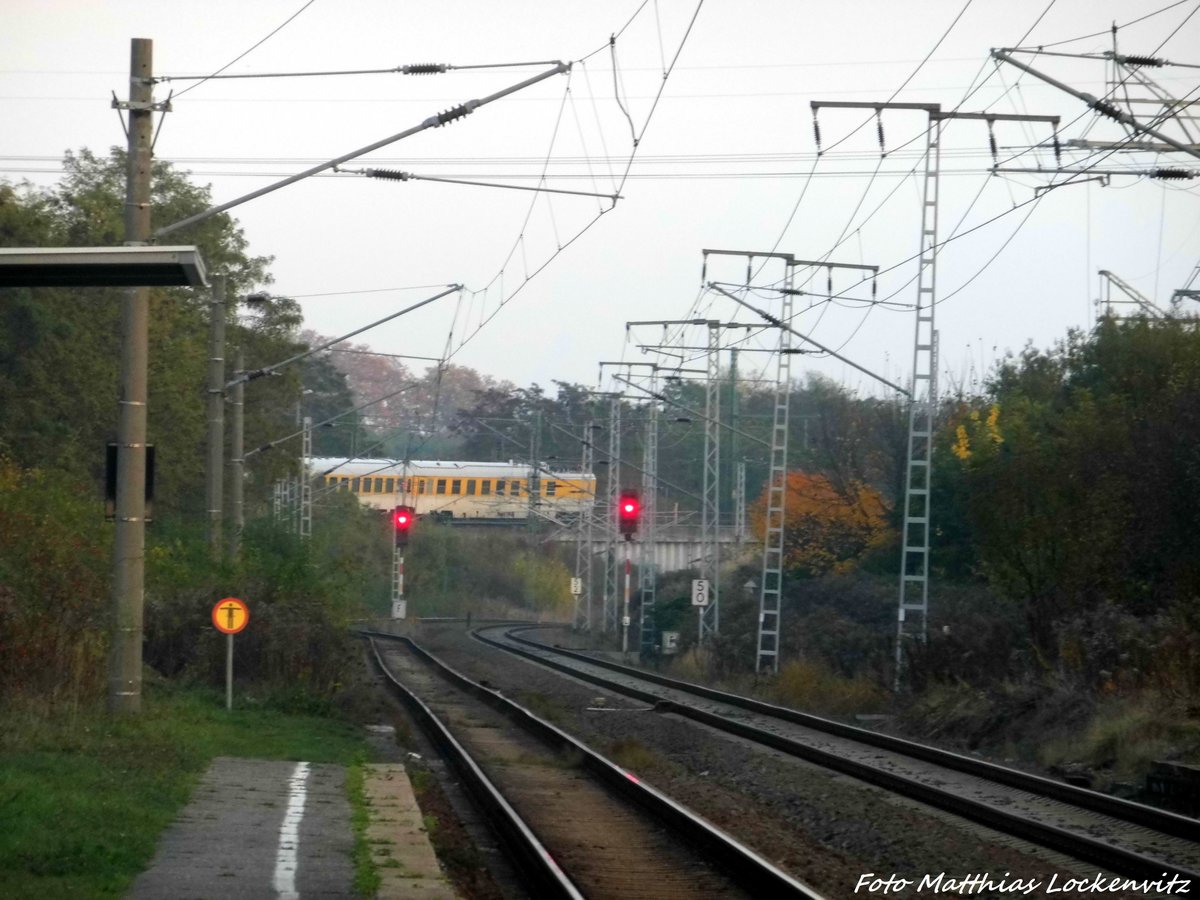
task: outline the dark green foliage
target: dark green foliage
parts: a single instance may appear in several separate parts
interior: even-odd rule
[[[155,289],[150,291],[149,440],[156,445],[156,518],[146,537],[145,662],[166,674],[221,679],[224,655],[208,617],[213,602],[228,594],[243,594],[252,605],[255,625],[241,641],[239,670],[245,677],[311,691],[319,699],[335,695],[351,647],[344,633],[347,622],[385,604],[390,555],[385,540],[355,505],[335,496],[318,510],[313,542],[306,545],[263,522],[273,481],[282,472],[295,469],[300,439],[281,441],[272,453],[251,453],[246,487],[248,526],[242,564],[214,563],[203,533],[209,292]],[[103,693],[108,618],[111,527],[102,520],[104,451],[117,426],[120,290],[21,289],[0,291],[0,526],[0,691],[76,701]],[[123,240],[124,155],[116,150],[110,156],[68,155],[64,180],[49,190],[0,185],[0,246],[113,245]],[[297,303],[278,298],[251,306],[232,301],[227,307],[227,378],[232,377],[233,346],[243,348],[248,370],[285,360],[304,349],[293,337],[299,319]],[[198,244],[210,274],[225,273],[229,298],[241,298],[256,285],[269,284],[265,258],[251,256],[237,224],[222,214],[172,237],[173,242]],[[295,432],[302,373],[292,366],[280,377],[256,379],[245,387],[246,449],[252,451]],[[154,223],[175,222],[210,205],[208,193],[162,162],[154,168]],[[351,406],[343,378],[318,359],[303,371],[313,379],[313,402],[332,413]]]
[[[84,527],[82,523],[97,523],[101,518],[100,503],[81,490],[78,481],[60,474],[23,471],[0,455],[0,701],[19,693],[73,701],[99,696],[103,683],[110,535],[97,527]]]
[[[943,535],[953,541],[940,557],[961,573],[968,559],[1023,619],[1026,644],[1035,666],[1056,668],[1094,686],[1102,673],[1122,671],[1142,683],[1151,678],[1158,617],[1175,620],[1200,597],[1200,562],[1195,553],[1195,536],[1200,525],[1200,334],[1190,320],[1103,322],[1091,336],[1075,333],[1051,352],[1029,350],[999,367],[986,398],[959,408],[952,416],[937,471],[944,484],[948,525]],[[1179,673],[1193,688],[1200,686],[1195,666]]]
[[[406,555],[406,594],[410,597],[409,614],[419,616],[458,616],[491,612],[501,614],[509,611],[565,617],[571,607],[568,568],[552,549],[553,545],[542,544],[536,537],[500,529],[466,530],[440,525],[433,519],[421,518],[414,529]]]
[[[211,605],[224,596],[237,596],[249,605],[252,624],[235,639],[238,677],[319,701],[335,697],[344,685],[351,655],[358,652],[348,634],[349,623],[386,610],[391,550],[375,513],[359,508],[350,496],[333,494],[317,506],[312,541],[306,542],[265,520],[254,522],[245,531],[241,564],[211,565],[199,527],[158,537],[151,549],[147,601],[146,663],[166,674],[182,673],[219,685],[224,678],[225,638],[211,627]]]

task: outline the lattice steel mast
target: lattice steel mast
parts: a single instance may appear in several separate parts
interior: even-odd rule
[[[310,462],[312,455],[312,418],[308,416],[303,416],[302,447],[300,464],[299,485],[298,532],[301,540],[309,540],[312,535],[312,494],[310,466]]]
[[[699,608],[699,640],[701,645],[707,637],[719,634],[720,514],[720,344],[721,322],[707,321],[708,337],[703,480],[701,522],[701,578],[708,582],[708,604]]]
[[[581,514],[577,523],[577,539],[575,573],[581,584],[581,592],[575,596],[574,624],[575,630],[587,630],[591,628],[592,610],[592,563],[593,557],[592,534],[593,519],[595,512],[595,496],[593,483],[593,493],[585,511]],[[593,421],[589,419],[581,443],[581,473],[586,477],[592,474],[594,457],[592,435],[596,427]]]
[[[895,687],[900,688],[905,662],[905,643],[927,640],[932,470],[933,423],[936,409],[936,266],[939,247],[937,234],[940,169],[941,126],[946,119],[972,119],[986,121],[990,130],[996,121],[1051,123],[1056,130],[1060,117],[985,113],[942,112],[940,104],[811,101],[815,125],[820,108],[866,109],[876,112],[881,153],[884,152],[881,114],[884,109],[917,111],[928,114],[919,244],[912,375],[904,484],[905,492],[901,538],[902,552],[899,579],[898,617],[895,653]],[[821,143],[817,129],[818,153]]]
[[[621,417],[621,396],[612,396],[609,417],[608,472],[605,529],[606,544],[604,604],[603,616],[605,632],[616,632],[620,607],[617,546],[619,539],[617,528],[617,507],[620,487]]]
[[[796,336],[891,387],[897,387],[797,331],[789,324],[793,318],[794,297],[804,293],[793,288],[794,271],[797,266],[823,267],[830,271],[834,268],[848,268],[877,274],[878,266],[820,261],[797,260],[791,254],[714,250],[704,250],[706,274],[708,254],[742,256],[748,260],[746,287],[749,287],[753,258],[776,259],[783,261],[785,269],[782,289],[777,289],[781,296],[779,316],[757,308],[714,283],[707,286],[755,312],[780,332],[767,491],[767,505],[764,527],[761,579],[759,587],[760,612],[757,639],[756,672],[767,668],[778,672],[780,649],[782,592],[786,531],[785,519],[791,384],[791,357],[798,351],[792,348],[792,337]]]
[[[645,657],[653,654],[655,645],[655,617],[657,573],[655,559],[657,504],[658,431],[659,426],[658,401],[652,397],[658,391],[657,366],[652,366],[650,380],[651,398],[645,407],[647,415],[643,462],[641,505],[642,513],[640,554],[638,574],[640,603],[640,654]]]

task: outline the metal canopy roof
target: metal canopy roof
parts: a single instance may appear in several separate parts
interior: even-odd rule
[[[143,246],[135,247],[38,248],[0,248],[0,287],[123,286],[207,286],[205,269],[200,253],[195,246]]]

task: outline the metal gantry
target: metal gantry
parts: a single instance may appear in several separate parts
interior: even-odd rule
[[[595,511],[595,495],[593,486],[593,492],[586,509],[580,516],[577,525],[577,537],[575,575],[580,584],[580,592],[575,595],[574,626],[576,630],[590,630],[592,615],[592,565],[593,555],[592,534]],[[581,471],[586,482],[587,476],[592,474],[594,455],[592,436],[597,426],[594,422],[588,421],[581,444]]]
[[[755,671],[766,669],[778,672],[780,653],[782,587],[785,556],[785,511],[787,488],[788,438],[791,388],[792,332],[787,328],[779,328],[779,339],[767,493],[767,504],[764,525],[762,564],[760,584],[760,604]],[[785,286],[781,298],[780,322],[791,321],[794,293],[792,286],[793,267],[790,260],[786,264]]]
[[[617,549],[619,538],[617,531],[617,507],[619,494],[621,438],[621,396],[613,396],[610,402],[608,456],[607,501],[605,505],[605,539],[606,543],[604,605],[603,611],[604,631],[613,633],[617,631],[620,602],[619,593],[620,589],[618,573],[619,564]]]
[[[746,518],[746,466],[745,459],[735,461],[734,476],[735,484],[733,493],[734,511],[734,535],[736,543],[740,545],[744,543],[747,537]]]
[[[527,524],[530,529],[535,529],[538,524],[538,515],[540,511],[542,486],[541,473],[542,469],[540,459],[541,411],[537,410],[534,415],[534,419],[531,427],[530,446],[530,461],[526,485],[528,500],[528,511]]]
[[[701,524],[701,554],[700,577],[708,582],[708,604],[699,608],[699,640],[702,645],[707,637],[719,634],[719,614],[720,532],[719,524],[720,498],[719,476],[720,470],[720,346],[721,322],[708,321],[708,343],[705,418],[705,432]]]
[[[656,536],[655,531],[657,510],[658,429],[659,425],[658,401],[652,397],[658,391],[657,367],[652,367],[650,378],[651,399],[645,406],[647,412],[646,431],[643,454],[643,472],[641,502],[641,540],[638,575],[640,599],[640,651],[643,657],[653,654],[656,642],[655,617],[657,572],[654,557]]]
[[[298,481],[298,535],[303,540],[309,540],[312,535],[312,495],[310,465],[310,460],[312,456],[312,418],[306,415],[303,419],[302,445],[299,476]]]
[[[1163,319],[1169,316],[1148,298],[1111,271],[1101,269],[1097,272],[1102,279],[1102,298],[1096,302],[1102,306],[1104,315],[1119,318],[1126,318],[1115,314],[1114,307],[1118,305],[1132,305],[1138,314],[1153,319]],[[1114,286],[1124,297],[1119,296],[1114,299],[1113,292]]]
[[[930,502],[932,482],[932,433],[936,398],[933,376],[936,370],[935,336],[937,238],[941,118],[931,115],[927,124],[920,246],[918,262],[912,377],[904,484],[905,496],[901,535],[902,555],[900,575],[895,670],[896,688],[900,685],[905,659],[905,643],[914,640],[924,642],[927,636],[929,569]]]
[[[1054,129],[1054,146],[1058,146],[1057,130],[1060,120],[1058,116],[942,111],[940,104],[842,101],[811,101],[815,129],[818,110],[824,107],[873,111],[877,119],[881,153],[885,152],[881,116],[883,110],[909,110],[927,114],[917,279],[912,379],[908,393],[910,402],[904,483],[904,515],[902,520],[897,632],[895,651],[895,688],[901,687],[906,659],[906,646],[915,641],[923,642],[927,639],[932,472],[933,425],[936,408],[936,267],[938,251],[938,214],[941,132],[944,121],[953,119],[985,121],[991,135],[995,122],[1046,123]],[[1013,61],[994,51],[995,58]]]

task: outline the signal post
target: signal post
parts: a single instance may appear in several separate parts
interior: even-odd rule
[[[407,545],[410,531],[415,518],[415,512],[411,507],[399,506],[392,510],[392,525],[394,534],[393,557],[392,600],[391,619],[402,620],[406,618],[406,601],[404,597],[404,551]]]
[[[638,529],[641,511],[640,497],[636,491],[626,490],[621,493],[618,504],[618,521],[619,531],[625,538],[625,562],[624,595],[622,623],[622,654],[628,654],[628,638],[630,622],[631,564],[630,551],[632,540]]]

